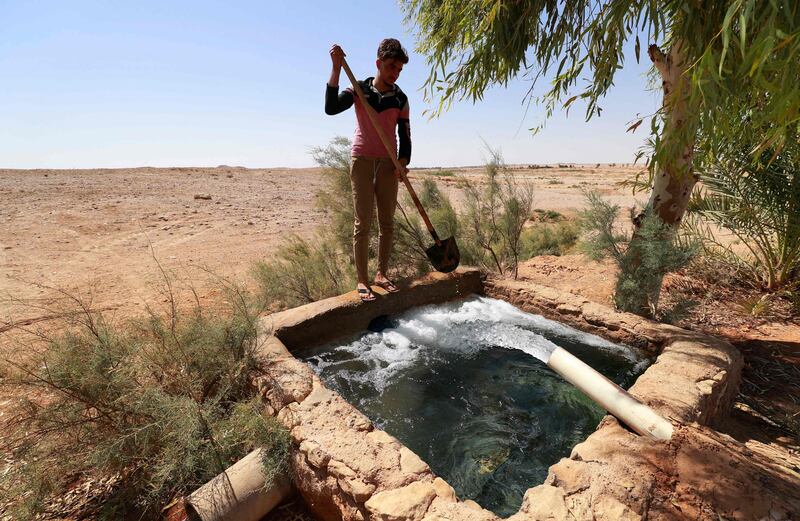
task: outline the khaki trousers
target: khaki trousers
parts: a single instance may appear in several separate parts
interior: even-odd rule
[[[392,247],[394,214],[397,202],[398,180],[394,173],[395,169],[391,158],[371,158],[359,156],[353,157],[350,175],[354,208],[354,228],[353,245],[358,281],[368,285],[369,236],[376,203],[378,216],[379,232],[378,270],[385,275],[387,270]]]

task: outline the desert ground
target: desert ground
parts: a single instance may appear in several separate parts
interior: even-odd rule
[[[216,168],[148,168],[101,170],[0,170],[0,279],[0,319],[7,324],[41,318],[30,306],[50,302],[61,290],[75,294],[91,294],[93,305],[130,312],[159,297],[159,265],[180,276],[201,280],[212,274],[243,279],[255,261],[268,258],[290,233],[310,237],[324,214],[316,208],[314,194],[326,184],[320,169],[252,169],[220,167]],[[584,204],[579,188],[594,188],[623,206],[635,204],[629,190],[615,185],[641,170],[634,167],[583,166],[530,169],[525,165],[513,167],[520,179],[535,185],[537,208],[571,212]],[[457,204],[460,198],[456,177],[439,176],[441,169],[412,170],[411,179],[432,175]],[[479,176],[481,167],[452,170],[469,177]]]
[[[202,300],[213,292],[215,276],[245,281],[254,262],[269,258],[290,233],[309,238],[326,215],[316,206],[314,193],[326,185],[321,169],[250,169],[222,166],[215,168],[141,168],[102,170],[0,170],[0,344],[5,356],[14,355],[18,330],[34,324],[45,325],[65,293],[90,298],[92,308],[108,310],[121,317],[133,316],[163,299],[161,268],[195,285]],[[793,369],[785,374],[797,375],[800,361],[800,325],[784,316],[755,319],[741,312],[732,297],[729,302],[710,300],[691,323],[681,324],[723,336],[746,352],[745,382],[770,377],[759,361],[775,355]],[[645,199],[645,194],[631,195],[631,189],[619,183],[632,180],[641,167],[628,165],[515,165],[511,167],[521,180],[533,184],[536,208],[572,215],[584,206],[581,188],[596,190],[625,209]],[[800,454],[797,440],[743,403],[737,405],[722,431],[752,450],[790,482],[795,479],[800,496]],[[615,275],[610,264],[594,263],[580,255],[533,258],[521,267],[520,278],[570,291],[609,305]],[[451,168],[457,176],[443,175],[442,169],[413,169],[410,176],[413,183],[430,176],[459,205],[458,176],[478,178],[481,167]],[[800,381],[790,380],[773,392],[791,408],[800,400]],[[679,277],[666,281],[672,285],[688,284]]]

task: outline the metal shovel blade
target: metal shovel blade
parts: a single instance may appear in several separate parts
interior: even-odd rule
[[[458,267],[460,260],[460,254],[454,237],[452,237],[441,240],[439,244],[435,244],[426,250],[426,254],[432,264],[437,271],[445,273],[449,273]]]

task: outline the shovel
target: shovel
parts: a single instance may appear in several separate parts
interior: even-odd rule
[[[448,273],[456,269],[460,261],[460,254],[454,237],[440,239],[431,222],[426,212],[422,206],[397,157],[394,148],[378,123],[374,110],[369,104],[364,94],[347,63],[343,58],[343,68],[351,83],[354,91],[361,101],[363,106],[370,121],[376,131],[401,178],[435,243],[424,251],[434,267],[439,272]]]

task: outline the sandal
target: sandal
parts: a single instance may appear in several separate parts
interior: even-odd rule
[[[389,293],[395,293],[399,291],[399,288],[390,280],[387,279],[383,281],[374,281],[373,284],[383,289]]]
[[[377,297],[375,295],[369,288],[357,288],[357,292],[362,302],[368,302],[375,301]]]

